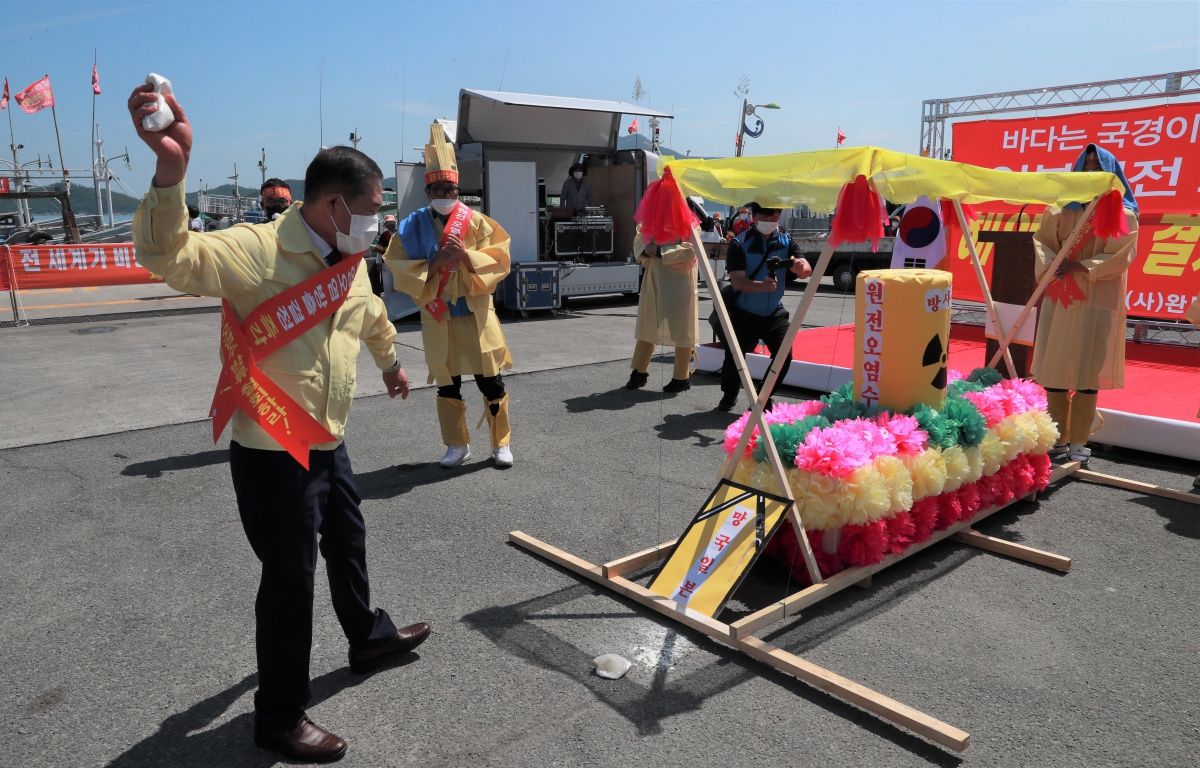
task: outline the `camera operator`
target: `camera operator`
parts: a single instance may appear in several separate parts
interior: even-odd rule
[[[782,304],[786,281],[785,268],[801,279],[810,277],[812,269],[788,234],[779,230],[780,209],[769,209],[750,203],[754,225],[730,241],[726,262],[730,280],[735,293],[729,314],[742,354],[754,351],[760,340],[765,343],[774,358],[779,354],[789,323],[789,314]],[[720,411],[730,411],[736,405],[740,381],[731,351],[727,342],[721,380],[722,398],[718,406]],[[785,379],[791,360],[790,348],[776,384]]]

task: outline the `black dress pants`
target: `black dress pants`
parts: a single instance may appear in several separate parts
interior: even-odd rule
[[[232,441],[230,449],[231,472],[241,518],[248,540],[263,569],[255,606],[259,687],[255,695],[256,723],[270,730],[292,729],[301,721],[310,698],[309,667],[312,636],[314,581],[317,548],[325,559],[334,611],[352,647],[366,649],[383,644],[398,632],[385,610],[371,609],[365,550],[365,524],[358,505],[360,501],[345,444],[332,451],[309,451],[310,468],[306,470],[285,451],[250,449]]]
[[[780,304],[772,315],[766,316],[757,315],[733,306],[730,311],[730,319],[743,355],[754,351],[760,340],[766,345],[771,353],[773,362],[779,353],[789,325],[789,312]],[[729,343],[724,340],[726,349],[721,374],[721,388],[724,393],[735,393],[740,390],[741,384]],[[770,396],[773,396],[775,390],[787,375],[792,358],[790,348]],[[756,387],[761,388],[762,381],[755,381]]]

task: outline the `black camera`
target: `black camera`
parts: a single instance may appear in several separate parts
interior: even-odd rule
[[[790,268],[792,264],[792,258],[782,258],[775,256],[773,256],[767,259],[767,268],[771,277],[777,277],[778,270],[782,267]]]

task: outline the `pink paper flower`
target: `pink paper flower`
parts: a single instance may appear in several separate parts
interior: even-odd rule
[[[854,470],[871,462],[872,456],[866,444],[852,433],[840,428],[840,424],[832,427],[812,430],[807,436],[803,444],[798,446],[795,462],[796,466],[805,471],[818,473],[838,478],[848,477]]]

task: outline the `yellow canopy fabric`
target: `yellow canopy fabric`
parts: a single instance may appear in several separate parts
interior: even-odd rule
[[[1064,205],[1076,201],[1085,202],[1113,189],[1124,195],[1124,187],[1115,175],[1105,172],[1009,172],[906,154],[875,147],[859,147],[762,156],[710,160],[659,158],[660,168],[670,168],[683,193],[734,206],[754,201],[765,207],[786,208],[804,205],[817,212],[828,213],[835,209],[841,186],[863,174],[883,198],[897,204],[912,203],[923,194],[931,199],[944,198],[971,204],[996,201],[1018,204]]]

